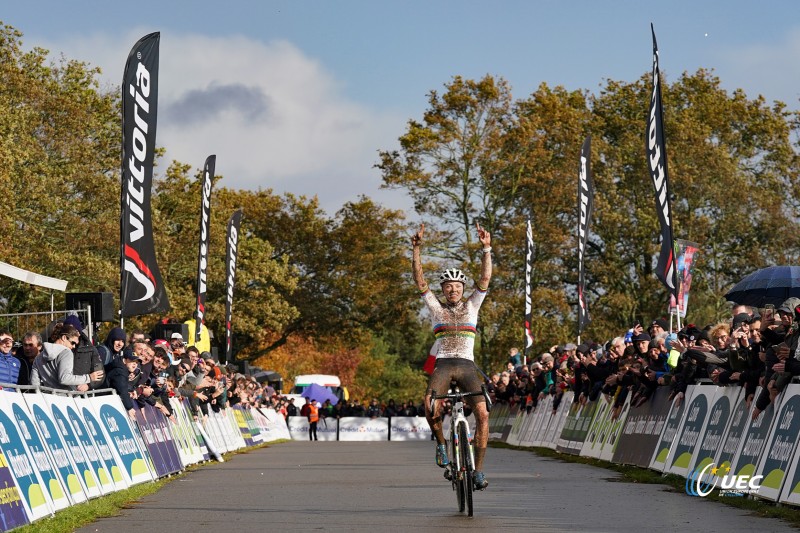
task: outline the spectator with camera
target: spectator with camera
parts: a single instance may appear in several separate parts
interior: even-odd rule
[[[777,310],[777,317],[762,320],[761,329],[765,346],[765,373],[764,380],[765,386],[756,400],[752,418],[757,418],[777,396],[790,381],[793,376],[800,375],[800,360],[796,359],[800,337],[800,298],[792,297],[783,302]]]
[[[170,367],[170,360],[162,346],[156,346],[154,350],[153,367],[149,375],[145,377],[141,385],[138,390],[137,400],[141,406],[148,404],[158,409],[167,417],[173,417],[173,411],[169,401],[169,390],[166,382],[168,377],[171,377],[168,371]]]
[[[92,381],[103,379],[104,372],[99,370],[89,374],[74,374],[73,370],[74,360],[73,350],[79,343],[79,332],[71,325],[59,322],[54,326],[50,337],[53,342],[44,342],[42,352],[34,361],[31,376],[31,385],[48,387],[54,389],[76,390],[82,392],[89,390],[89,385]]]
[[[104,365],[97,349],[92,343],[85,331],[82,323],[77,315],[72,314],[65,317],[62,322],[73,326],[79,333],[79,339],[78,344],[73,350],[74,361],[73,364],[73,372],[76,374],[88,374],[98,371],[104,371]],[[105,377],[98,380],[93,380],[89,385],[89,389],[96,389],[101,388],[105,382]]]

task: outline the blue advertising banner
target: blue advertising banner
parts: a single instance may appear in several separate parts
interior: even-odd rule
[[[157,476],[161,477],[178,472],[183,468],[178,451],[167,427],[167,421],[161,412],[149,405],[145,405],[136,415],[147,447],[152,458]]]
[[[52,403],[50,406],[54,421],[56,426],[74,465],[78,476],[82,479],[83,485],[86,491],[86,495],[90,498],[96,497],[102,494],[100,487],[90,461],[67,417],[61,407],[51,401],[58,400],[72,401],[70,399],[48,395],[47,400]]]
[[[106,465],[102,455],[93,438],[86,423],[78,414],[75,407],[71,405],[66,407],[66,412],[72,428],[81,445],[85,455],[100,486],[100,490],[105,494],[124,488],[124,485],[117,487],[111,477],[111,472],[110,467]],[[83,478],[86,479],[85,473]]]
[[[26,524],[29,522],[19,489],[11,472],[7,461],[4,454],[0,451],[0,489],[0,531],[6,531]]]
[[[116,460],[107,437],[104,432],[100,423],[88,407],[84,406],[81,410],[88,431],[95,443],[105,466],[111,474],[111,478],[117,488],[128,488],[128,482]]]
[[[7,400],[9,396],[16,393],[2,391],[0,395],[0,445],[12,474],[16,480],[22,499],[23,505],[30,520],[33,521],[52,514],[52,503],[48,492],[44,489],[42,480],[34,463],[26,448],[23,438],[16,424],[6,413],[11,411],[11,404]]]
[[[117,407],[108,403],[102,403],[99,408],[99,417],[111,440],[130,479],[132,484],[153,480],[145,458],[133,433],[127,414],[121,411],[122,406]],[[94,398],[93,401],[114,401],[120,403],[116,396],[101,398]]]
[[[156,435],[156,439],[162,444],[162,451],[163,457],[169,469],[168,474],[180,472],[183,467],[177,447],[171,433],[169,421],[162,412],[154,408],[150,407],[153,427]]]
[[[155,473],[158,478],[165,476],[169,473],[169,469],[163,456],[163,447],[158,441],[153,427],[150,418],[145,414],[149,412],[148,405],[143,408],[136,410],[136,414],[137,422],[145,444],[150,456]]]
[[[69,498],[75,503],[80,503],[88,499],[76,470],[71,461],[65,446],[53,421],[40,405],[35,404],[30,407],[34,417],[63,485],[67,489]],[[27,394],[27,398],[35,395]]]
[[[12,402],[12,411],[20,432],[26,444],[28,452],[34,463],[43,482],[42,486],[49,495],[55,510],[63,509],[69,506],[70,502],[67,496],[63,485],[59,478],[58,473],[51,463],[44,445],[29,414],[21,401]]]

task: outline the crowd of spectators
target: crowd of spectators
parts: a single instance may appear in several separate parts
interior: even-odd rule
[[[638,322],[629,330],[603,343],[591,341],[577,345],[570,343],[554,346],[548,351],[528,361],[522,360],[516,349],[511,350],[506,367],[489,378],[489,389],[494,402],[524,406],[530,413],[546,395],[552,396],[554,409],[558,407],[565,391],[574,391],[573,401],[583,403],[596,400],[602,395],[613,404],[615,416],[620,412],[629,395],[632,406],[644,405],[658,387],[669,387],[669,399],[683,400],[688,385],[703,382],[724,386],[743,387],[748,408],[754,402],[753,417],[757,418],[800,370],[800,298],[788,298],[774,313],[771,308],[762,310],[740,305],[733,306],[729,319],[701,327],[691,323],[671,334],[667,322],[660,318],[644,323]],[[759,385],[763,388],[757,398],[756,393]]]
[[[523,406],[529,413],[547,396],[553,396],[553,409],[557,409],[566,391],[574,391],[573,401],[583,403],[605,397],[618,413],[629,395],[633,406],[643,405],[658,387],[668,387],[671,398],[683,399],[688,385],[701,381],[744,388],[748,406],[754,402],[753,416],[758,417],[800,370],[800,298],[788,298],[776,311],[733,306],[730,319],[701,327],[690,324],[671,334],[667,323],[661,318],[639,324],[604,343],[592,342],[551,346],[549,351],[526,361],[516,349],[510,350],[506,367],[486,380],[492,402]],[[208,353],[187,344],[180,333],[173,333],[170,339],[154,339],[139,329],[128,335],[120,328],[111,329],[103,343],[93,344],[87,337],[77,316],[71,315],[51,323],[43,332],[29,331],[18,344],[8,330],[0,330],[0,383],[38,386],[79,391],[103,388],[115,388],[131,417],[135,408],[149,404],[171,417],[170,397],[186,398],[197,417],[236,404],[273,408],[284,416],[307,416],[299,402],[239,371],[237,366],[220,364]],[[424,416],[424,408],[419,401],[351,400],[316,402],[320,418],[361,417]],[[757,386],[762,385],[761,393],[756,397]]]
[[[15,343],[12,333],[0,329],[0,383],[43,387],[84,392],[95,389],[112,388],[117,392],[130,416],[135,417],[135,410],[149,403],[169,417],[173,416],[170,397],[187,398],[195,416],[207,416],[210,410],[216,411],[233,405],[273,407],[279,395],[271,386],[258,382],[254,377],[240,373],[237,366],[220,364],[207,352],[200,353],[197,348],[188,344],[180,333],[173,333],[170,339],[154,339],[139,329],[128,335],[120,327],[112,328],[102,343],[91,342],[77,316],[70,315],[50,323],[43,332],[31,331],[24,334],[21,342]]]
[[[172,333],[170,339],[157,339],[138,329],[128,334],[119,327],[111,328],[102,343],[91,343],[77,315],[70,315],[50,323],[43,332],[29,331],[16,344],[10,331],[0,329],[0,383],[37,386],[82,392],[112,387],[117,392],[130,416],[135,417],[135,410],[149,403],[170,418],[173,414],[169,399],[173,397],[188,399],[192,412],[198,417],[234,405],[272,408],[284,416],[309,416],[296,398],[284,395],[268,383],[261,383],[253,376],[241,373],[237,366],[220,364],[207,352],[201,352],[194,346],[189,345],[180,333]],[[421,402],[408,401],[397,403],[393,399],[384,404],[374,398],[369,402],[356,399],[316,402],[320,418],[360,417],[425,416]]]

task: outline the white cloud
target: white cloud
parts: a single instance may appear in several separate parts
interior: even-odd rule
[[[277,193],[289,192],[319,196],[321,205],[331,213],[360,194],[366,194],[391,207],[404,207],[409,204],[398,192],[380,192],[380,173],[371,167],[377,160],[377,150],[394,147],[405,126],[405,118],[368,108],[343,96],[342,84],[317,61],[286,41],[265,43],[241,36],[215,37],[162,33],[160,52],[158,145],[166,147],[168,161],[176,159],[199,168],[209,153],[217,154],[217,173],[224,175],[223,186],[246,189],[271,188]],[[44,43],[50,50],[100,66],[104,83],[118,86],[127,55],[132,45],[147,31],[134,31],[125,36],[94,35],[64,42]]]

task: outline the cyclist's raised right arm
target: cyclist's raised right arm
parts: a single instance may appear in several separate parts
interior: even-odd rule
[[[413,248],[412,253],[412,274],[415,282],[422,293],[428,290],[428,285],[423,275],[421,260],[421,245],[424,232],[424,224],[422,224],[419,230],[411,239]]]

